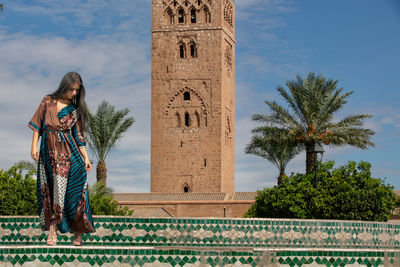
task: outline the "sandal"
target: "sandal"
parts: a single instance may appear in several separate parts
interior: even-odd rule
[[[80,233],[75,233],[74,236],[73,245],[76,246],[81,246],[82,244],[82,234]]]
[[[55,225],[50,225],[49,233],[48,238],[46,244],[47,242],[47,245],[51,246],[55,246],[57,244],[57,240],[56,225],[54,224]]]

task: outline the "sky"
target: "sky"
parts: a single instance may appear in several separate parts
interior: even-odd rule
[[[310,72],[324,75],[328,79],[337,79],[345,92],[353,91],[346,105],[335,116],[335,120],[351,115],[366,113],[373,115],[364,125],[376,132],[372,139],[376,146],[365,151],[348,146],[337,148],[324,147],[323,161],[334,160],[338,167],[350,160],[371,162],[373,175],[400,190],[400,103],[400,0],[303,0],[236,0],[236,94],[235,191],[240,192],[250,192],[275,185],[278,172],[275,166],[262,158],[244,153],[244,148],[251,140],[251,130],[258,125],[251,120],[251,114],[268,112],[265,99],[284,103],[276,90],[276,86],[284,86],[286,81],[295,79],[297,74],[303,77]],[[150,192],[151,37],[151,0],[74,0],[64,1],[42,0],[0,0],[4,7],[4,12],[0,14],[0,152],[0,168],[7,169],[20,160],[30,160],[31,130],[26,126],[43,97],[55,91],[63,75],[72,70],[81,73],[87,92],[86,100],[90,109],[94,111],[103,99],[119,108],[129,108],[136,121],[107,158],[108,178],[107,184],[117,192]],[[305,173],[305,154],[301,153],[287,165],[286,173]],[[88,175],[89,184],[95,183],[95,170]]]

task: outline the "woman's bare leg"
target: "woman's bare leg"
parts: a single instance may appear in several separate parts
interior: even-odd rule
[[[74,233],[74,237],[73,244],[75,246],[81,246],[82,244],[82,234],[80,233]]]
[[[51,224],[49,228],[49,233],[47,241],[47,244],[53,246],[57,244],[57,224]]]

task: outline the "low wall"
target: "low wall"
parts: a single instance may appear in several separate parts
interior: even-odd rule
[[[12,266],[16,265],[33,266],[180,266],[188,267],[199,266],[316,266],[400,266],[400,224],[350,221],[298,220],[270,219],[235,219],[213,218],[167,218],[95,217],[96,233],[83,236],[84,247],[71,247],[72,238],[70,234],[58,235],[58,246],[50,247],[45,244],[46,236],[40,228],[38,217],[0,217],[0,266]]]
[[[372,222],[307,220],[263,219],[183,218],[152,218],[108,217],[94,217],[96,232],[92,234],[84,236],[85,244],[90,245],[137,246],[214,247],[283,248],[289,247],[298,248],[337,248],[400,249],[400,224],[395,224]],[[30,245],[43,244],[46,236],[40,228],[38,217],[0,217],[0,245]],[[71,235],[59,235],[59,244],[68,244],[71,240]]]
[[[118,201],[118,204],[123,207],[127,207],[136,211],[143,208],[161,208],[168,212],[169,217],[211,217],[234,218],[242,218],[249,208],[254,201],[171,201],[167,202],[145,201]]]

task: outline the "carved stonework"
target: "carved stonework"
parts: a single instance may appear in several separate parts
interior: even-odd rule
[[[185,126],[196,127],[207,127],[206,121],[208,112],[206,103],[205,102],[198,92],[190,88],[186,87],[177,91],[169,98],[168,102],[167,107],[164,114],[167,118],[168,123],[169,127],[177,127],[181,128]],[[190,120],[186,123],[186,119]]]
[[[193,13],[190,11],[194,10],[194,12],[198,18],[196,18],[195,23],[209,23],[211,19],[210,7],[211,7],[211,0],[204,1],[194,0],[185,0],[181,1],[175,0],[169,1],[163,1],[165,21],[167,24],[192,23],[192,19]],[[179,18],[183,19],[183,21],[179,22]]]
[[[233,7],[232,3],[228,0],[225,0],[224,3],[224,17],[225,21],[229,26],[233,27]]]
[[[229,147],[232,145],[232,141],[231,143],[232,137],[232,121],[231,123],[232,117],[231,112],[230,110],[226,108],[225,121],[225,145]]]
[[[227,71],[227,76],[230,76],[230,74],[232,70],[233,58],[232,51],[232,47],[229,43],[226,47],[225,52],[225,63]]]

